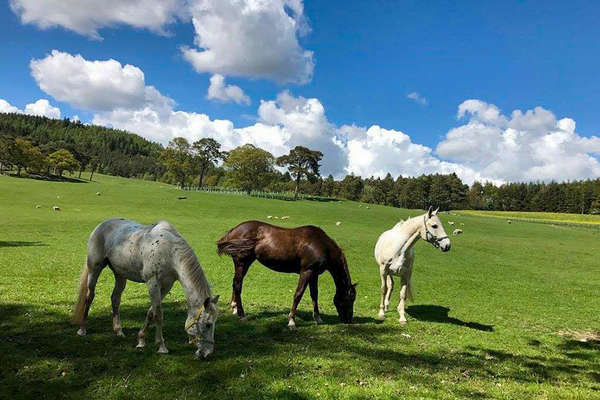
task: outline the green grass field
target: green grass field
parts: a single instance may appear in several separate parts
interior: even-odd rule
[[[469,210],[462,210],[458,212],[463,215],[471,215],[489,217],[499,218],[521,221],[535,222],[550,223],[573,224],[595,226],[600,226],[600,215],[594,215],[561,213],[541,212],[526,212],[504,211],[491,211]]]
[[[375,320],[380,296],[378,270],[373,259],[373,247],[379,234],[415,211],[376,206],[358,208],[357,202],[292,202],[186,191],[187,200],[176,200],[182,192],[160,183],[129,180],[98,175],[93,183],[67,183],[0,177],[0,398],[71,398],[250,399],[368,398],[447,399],[458,398],[535,399],[600,399],[600,346],[559,337],[559,330],[599,330],[600,236],[597,230],[521,222],[509,225],[502,219],[473,215],[441,216],[463,224],[464,235],[452,236],[452,251],[444,254],[422,241],[416,245],[414,283],[417,294],[408,309],[409,325],[400,328],[395,310],[398,292],[394,293],[392,310],[383,324]],[[196,361],[183,329],[186,306],[181,288],[177,284],[165,299],[165,337],[171,353],[163,357],[150,346],[144,351],[135,350],[135,337],[150,302],[144,285],[130,282],[122,297],[122,320],[127,338],[117,338],[111,330],[110,305],[113,277],[107,268],[99,280],[87,337],[78,337],[69,321],[89,233],[101,220],[118,215],[147,223],[168,218],[188,240],[197,253],[216,293],[221,295],[219,320],[216,329],[216,350],[209,360]],[[320,278],[320,305],[326,324],[316,327],[312,321],[308,292],[299,307],[297,332],[287,331],[286,318],[298,276],[275,273],[256,263],[251,267],[243,291],[248,320],[242,323],[230,314],[227,304],[231,294],[232,259],[216,256],[215,241],[229,228],[246,219],[266,220],[267,215],[290,215],[290,220],[278,222],[287,226],[313,224],[322,227],[345,249],[354,281],[359,281],[354,325],[339,325],[332,301],[334,286],[328,274]],[[55,205],[62,207],[60,213],[50,210]]]

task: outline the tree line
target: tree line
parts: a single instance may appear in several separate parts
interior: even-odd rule
[[[279,192],[293,192],[296,199],[300,193],[309,195],[353,200],[398,207],[427,209],[431,204],[443,210],[458,209],[565,212],[576,213],[600,213],[600,179],[558,183],[550,182],[511,183],[496,185],[489,182],[476,182],[469,186],[464,184],[456,174],[436,174],[394,178],[389,173],[383,178],[364,178],[350,174],[338,181],[331,175],[324,177],[319,173],[323,153],[298,145],[286,155],[277,158],[262,148],[247,144],[225,152],[217,141],[211,138],[204,138],[191,143],[184,138],[175,138],[165,147],[125,131],[85,124],[67,119],[59,120],[19,114],[0,114],[0,174],[4,170],[14,171],[19,176],[23,171],[28,174],[61,177],[65,171],[80,176],[82,171],[97,172],[126,177],[161,181],[185,187],[230,187],[247,191],[260,190]]]

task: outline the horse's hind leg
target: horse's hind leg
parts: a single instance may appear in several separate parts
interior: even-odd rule
[[[399,321],[401,325],[406,325],[407,321],[405,314],[405,303],[407,292],[407,286],[411,275],[403,274],[401,279],[400,301],[397,309],[399,316]]]
[[[122,328],[120,320],[119,311],[122,293],[126,286],[127,279],[122,276],[115,273],[115,285],[111,297],[112,312],[113,326],[113,331],[120,337],[125,337]]]
[[[385,306],[385,301],[388,289],[387,288],[387,277],[388,275],[384,273],[381,273],[380,278],[381,276],[381,298],[379,311],[378,316],[379,319],[384,319],[385,317],[385,312],[387,309],[386,304]]]
[[[318,274],[314,273],[313,274],[309,281],[309,285],[310,293],[313,305],[313,317],[316,323],[319,324],[323,323],[322,319],[321,319],[319,310],[318,301]]]
[[[147,312],[145,321],[140,329],[138,333],[138,343],[135,348],[142,349],[145,347],[146,343],[145,341],[146,331],[148,327],[152,322],[154,313],[153,312],[152,306],[150,306]]]
[[[232,301],[231,305],[232,309],[232,313],[235,315],[237,314],[240,319],[245,317],[245,315],[242,303],[241,296],[244,278],[251,264],[255,260],[252,258],[240,258],[234,257],[234,263],[235,271],[232,286]]]
[[[387,292],[385,298],[384,306],[384,310],[387,312],[389,308],[390,300],[394,285],[394,283],[393,278],[391,274],[387,274]]]

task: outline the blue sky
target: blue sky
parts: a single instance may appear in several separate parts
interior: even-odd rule
[[[497,181],[593,178],[600,176],[600,115],[597,110],[600,99],[600,29],[597,22],[600,6],[592,2],[514,1],[491,2],[353,1],[344,2],[285,0],[253,1],[169,0],[170,8],[149,15],[129,10],[127,19],[94,10],[82,0],[61,9],[50,0],[13,0],[0,6],[1,59],[0,98],[24,113],[27,105],[44,98],[65,117],[77,116],[85,121],[123,128],[164,143],[177,134],[193,140],[201,136],[213,136],[229,147],[251,141],[279,155],[298,143],[325,150],[324,172],[370,175],[456,172],[466,181],[483,178]],[[108,86],[116,79],[104,69],[87,71],[86,64],[111,59],[136,67],[143,74],[142,82],[132,82],[133,94],[100,85],[86,91],[64,80],[83,72],[89,80],[100,73]],[[225,84],[237,86],[237,94],[216,88],[220,98],[207,98],[210,77],[215,74],[223,75]],[[139,10],[155,10],[159,0],[132,0]],[[150,100],[139,91],[153,85],[162,100]],[[96,104],[93,98],[124,96],[122,102]],[[195,61],[185,56],[181,46],[207,57]],[[42,60],[37,78],[31,75],[30,60]],[[145,119],[150,109],[156,111],[152,121]],[[212,25],[215,16],[221,23]]]

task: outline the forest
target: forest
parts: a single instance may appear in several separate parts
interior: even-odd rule
[[[275,157],[266,150],[247,144],[228,151],[221,150],[221,145],[212,138],[206,138],[190,143],[184,138],[175,138],[165,147],[128,132],[64,119],[60,120],[28,115],[0,113],[0,172],[42,179],[65,179],[64,172],[80,179],[82,171],[90,171],[92,180],[94,172],[138,179],[155,180],[195,189],[207,187],[234,188],[249,192],[259,190],[274,192],[291,192],[296,199],[300,194],[345,199],[406,208],[426,208],[431,204],[443,210],[468,209],[512,211],[535,211],[592,214],[600,214],[600,178],[568,182],[521,182],[496,185],[490,182],[474,182],[470,187],[464,184],[456,174],[434,174],[415,177],[393,177],[388,173],[384,178],[362,177],[350,174],[339,180],[330,175],[322,177],[319,165],[323,155],[319,150],[298,146],[284,156]]]

